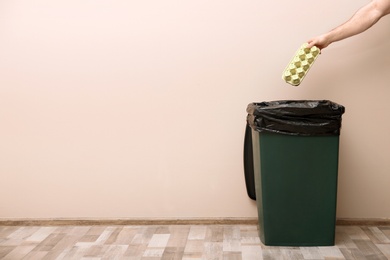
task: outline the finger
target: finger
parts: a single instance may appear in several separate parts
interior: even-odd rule
[[[314,46],[314,42],[312,41],[308,41],[307,44],[308,42],[307,48],[312,48]]]

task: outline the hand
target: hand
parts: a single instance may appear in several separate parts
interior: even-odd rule
[[[308,46],[306,47],[310,48],[314,46],[318,47],[320,50],[325,48],[330,45],[331,42],[328,39],[325,35],[321,35],[319,36],[318,36],[309,40],[308,42]]]

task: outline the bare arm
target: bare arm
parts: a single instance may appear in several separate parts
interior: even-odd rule
[[[390,13],[390,0],[373,0],[368,4],[361,8],[346,22],[327,33],[318,36],[313,38],[308,41],[308,47],[316,46],[321,49],[325,48],[332,43],[358,34],[363,32],[369,28],[373,25],[382,17]]]

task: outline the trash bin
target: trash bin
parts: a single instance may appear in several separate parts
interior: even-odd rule
[[[341,124],[341,117],[345,110],[343,106],[327,100],[294,100],[290,101],[274,101],[249,104],[247,108],[247,123],[252,128],[253,170],[255,182],[255,196],[257,204],[259,221],[259,236],[264,245],[277,246],[334,246],[335,233],[338,167],[339,139]]]

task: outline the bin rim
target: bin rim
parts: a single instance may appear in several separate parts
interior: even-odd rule
[[[345,107],[337,103],[327,100],[278,100],[274,101],[253,102],[247,105],[247,122],[251,127],[253,129],[260,132],[268,132],[291,135],[312,136],[335,135],[340,135],[341,125],[341,118],[345,111]]]

